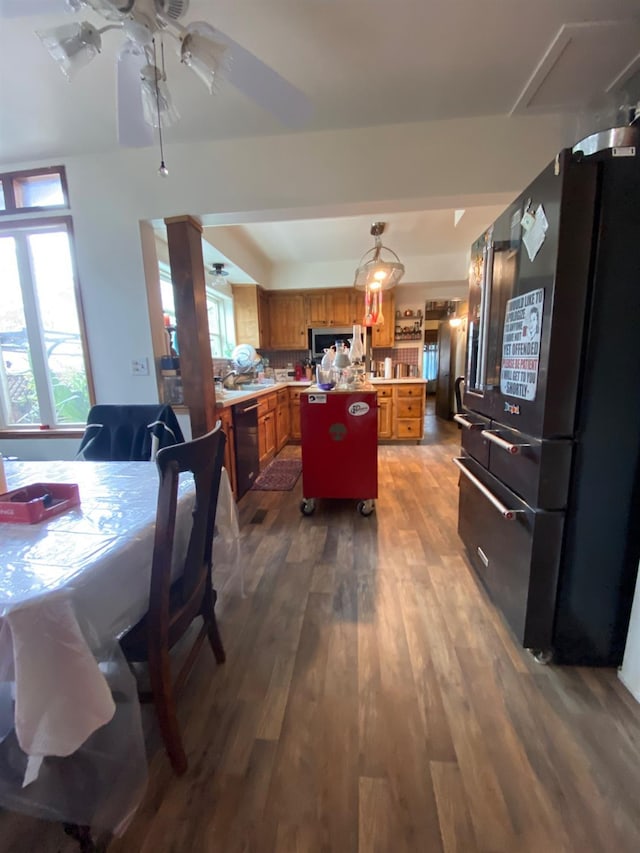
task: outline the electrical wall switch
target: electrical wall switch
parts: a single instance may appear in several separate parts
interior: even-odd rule
[[[148,357],[137,359],[131,360],[131,374],[135,376],[145,376],[149,375],[149,366]]]

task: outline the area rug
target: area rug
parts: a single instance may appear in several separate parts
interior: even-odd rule
[[[267,467],[257,478],[251,488],[253,490],[276,491],[291,490],[295,484],[302,470],[302,462],[298,459],[294,459],[282,460],[274,459]]]

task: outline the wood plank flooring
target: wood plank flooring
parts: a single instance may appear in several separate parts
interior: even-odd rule
[[[109,853],[476,853],[636,853],[640,848],[640,709],[611,670],[541,667],[516,645],[471,572],[457,534],[457,473],[450,461],[460,440],[456,427],[436,422],[429,406],[426,438],[421,445],[380,447],[379,496],[373,516],[362,518],[351,501],[319,501],[313,517],[300,515],[301,479],[292,492],[250,492],[240,501],[246,596],[242,598],[238,574],[218,573],[219,621],[227,651],[227,664],[217,669],[208,648],[204,647],[178,707],[190,766],[184,778],[173,777],[149,716],[150,776],[147,796],[124,837],[111,843]],[[0,850],[14,853],[76,850],[57,827],[16,815],[0,814]],[[296,456],[300,448],[286,447],[284,454]]]

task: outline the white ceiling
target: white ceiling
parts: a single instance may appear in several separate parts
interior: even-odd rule
[[[640,10],[638,0],[455,0],[439,3],[422,0],[202,0],[192,0],[185,21],[206,20],[247,48],[306,94],[314,111],[306,131],[378,126],[385,124],[528,112],[577,110],[607,98],[612,106],[618,102],[606,89],[619,86],[640,67]],[[33,31],[67,21],[63,0],[49,0],[49,15],[11,18],[0,21],[0,163],[59,161],[66,156],[116,149],[114,61],[123,37],[117,31],[103,35],[103,52],[69,84],[46,53]],[[351,269],[372,242],[368,229],[373,218],[390,222],[385,241],[408,264],[406,259],[460,253],[497,212],[484,205],[467,211],[456,229],[453,225],[453,209],[323,220],[251,224],[236,233],[273,270],[310,262],[349,263]],[[212,98],[198,80],[177,62],[170,39],[166,40],[168,82],[181,117],[179,123],[165,132],[166,143],[198,141],[291,133],[262,108],[223,81]],[[0,0],[22,10],[31,1]],[[80,17],[100,22],[93,12],[83,10]],[[222,252],[209,260],[229,258]]]

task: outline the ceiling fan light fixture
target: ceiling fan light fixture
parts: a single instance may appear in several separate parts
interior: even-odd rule
[[[101,52],[102,42],[100,31],[87,21],[61,25],[47,30],[37,31],[38,36],[49,53],[67,78],[71,79],[77,70],[87,65]]]
[[[193,22],[186,27],[181,37],[180,52],[180,60],[186,66],[204,83],[212,94],[219,76],[227,67],[227,59],[228,47],[217,36],[216,30],[205,22]]]
[[[354,285],[357,289],[366,290],[390,290],[400,281],[405,272],[405,268],[396,253],[381,244],[381,236],[386,226],[385,222],[374,222],[371,227],[371,233],[375,240],[374,248],[365,253],[361,259],[355,274]],[[391,256],[390,260],[383,258],[382,252],[386,252]]]

